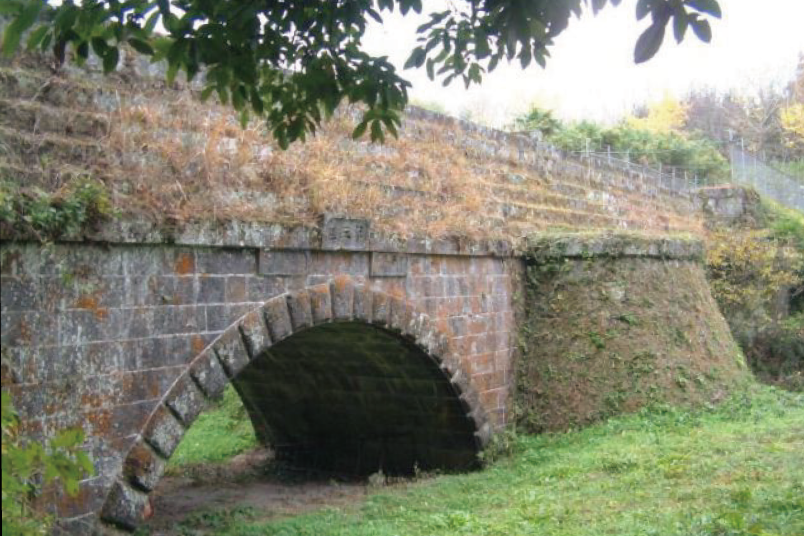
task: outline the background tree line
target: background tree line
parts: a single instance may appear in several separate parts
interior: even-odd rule
[[[516,118],[512,127],[516,130],[539,131],[545,140],[570,153],[598,152],[611,153],[613,157],[653,167],[671,169],[694,176],[704,183],[714,183],[729,178],[728,144],[733,143],[756,155],[782,172],[804,181],[804,55],[802,53],[794,79],[784,86],[767,86],[750,93],[734,90],[723,92],[707,89],[693,91],[680,101],[670,97],[652,105],[636,107],[632,113],[613,126],[606,126],[587,121],[563,122],[556,118],[551,111],[536,107]]]

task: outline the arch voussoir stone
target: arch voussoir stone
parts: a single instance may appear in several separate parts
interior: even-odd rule
[[[373,292],[372,306],[371,323],[383,327],[387,327],[390,319],[390,297],[386,294],[378,292]]]
[[[195,420],[200,413],[209,407],[209,401],[199,387],[192,379],[189,373],[184,373],[176,382],[165,397],[165,403],[186,427],[189,427]]]
[[[212,347],[208,347],[196,358],[192,362],[189,369],[189,373],[193,379],[208,398],[217,398],[221,396],[228,380],[221,364],[216,356]]]
[[[325,283],[311,287],[308,290],[310,297],[311,307],[314,325],[331,322],[333,318],[332,303],[332,298],[330,294],[330,285]]]
[[[332,317],[334,321],[349,321],[353,319],[354,315],[354,304],[355,286],[352,280],[346,277],[340,277],[334,279],[330,284],[330,292],[332,304]]]
[[[259,308],[248,313],[240,320],[238,327],[250,359],[255,359],[265,351],[272,345],[272,340],[265,322],[263,311]]]
[[[99,516],[102,521],[129,531],[134,531],[142,520],[148,500],[148,494],[123,481],[117,480],[113,484]]]
[[[290,293],[286,295],[286,304],[290,315],[292,328],[294,332],[313,326],[313,316],[309,292],[306,290],[301,290]]]
[[[267,301],[263,307],[263,312],[266,325],[270,334],[271,339],[274,344],[288,337],[294,333],[294,328],[291,319],[290,312],[288,306],[288,294],[283,294]]]
[[[153,491],[163,474],[167,463],[167,460],[161,456],[146,442],[140,438],[130,450],[123,467],[123,474],[127,481],[136,487],[147,492]]]
[[[185,432],[185,428],[181,422],[174,414],[164,403],[160,403],[149,419],[143,434],[143,439],[165,458],[170,458]]]
[[[212,346],[228,377],[233,378],[250,362],[250,356],[246,349],[242,335],[239,329],[227,329],[219,338],[214,341]]]
[[[359,285],[355,287],[353,297],[353,318],[356,320],[361,320],[371,324],[372,320],[373,300],[373,292],[367,285]]]
[[[387,324],[389,329],[396,331],[400,333],[404,334],[408,323],[408,317],[406,316],[409,308],[407,303],[403,299],[393,296],[389,300],[389,312]]]

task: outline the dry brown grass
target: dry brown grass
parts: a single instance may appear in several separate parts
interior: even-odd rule
[[[189,91],[153,90],[135,92],[121,84],[112,86],[118,103],[109,115],[109,131],[90,140],[66,135],[59,143],[93,143],[97,150],[76,155],[70,150],[54,151],[38,170],[47,189],[58,188],[62,169],[82,168],[105,181],[112,191],[115,202],[124,212],[177,222],[202,219],[239,220],[309,224],[325,213],[370,219],[375,228],[393,235],[461,236],[470,238],[514,239],[549,228],[642,230],[648,232],[701,232],[700,220],[680,201],[667,196],[649,196],[596,183],[593,176],[564,176],[536,170],[511,157],[491,158],[456,141],[479,136],[452,124],[408,118],[402,136],[381,146],[351,139],[355,110],[342,110],[317,135],[284,151],[279,150],[257,120],[242,129],[228,107],[199,103]],[[46,138],[57,134],[36,131],[25,125],[2,125],[24,136]],[[38,112],[42,117],[64,112],[63,104],[57,107],[43,99]],[[23,157],[15,167],[14,149],[4,160],[13,168],[26,168]],[[70,79],[68,83],[76,87],[85,82]]]

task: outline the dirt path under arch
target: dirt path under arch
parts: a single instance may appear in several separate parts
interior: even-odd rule
[[[157,488],[151,495],[151,515],[143,527],[145,533],[154,536],[169,536],[187,533],[181,531],[182,526],[193,529],[194,534],[214,534],[216,523],[226,522],[224,518],[239,515],[262,520],[296,515],[326,507],[339,507],[362,503],[372,486],[366,481],[347,481],[282,471],[265,471],[270,466],[270,452],[258,450],[235,457],[226,464],[209,464],[183,468],[180,474],[170,474],[164,477]]]

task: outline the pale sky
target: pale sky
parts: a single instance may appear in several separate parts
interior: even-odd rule
[[[430,82],[423,69],[400,71],[412,84],[411,100],[437,102],[455,116],[465,109],[473,109],[495,126],[500,126],[533,104],[552,109],[562,118],[613,121],[630,111],[634,105],[659,100],[667,94],[682,97],[693,88],[711,87],[722,90],[732,89],[747,90],[772,83],[785,83],[794,76],[799,52],[804,52],[804,0],[720,0],[723,16],[722,20],[712,19],[713,37],[711,44],[702,44],[690,30],[681,45],[677,45],[670,30],[659,53],[650,62],[638,66],[633,64],[633,47],[640,33],[649,23],[649,19],[635,20],[635,0],[624,0],[618,8],[608,7],[595,17],[590,13],[571,21],[569,28],[557,38],[545,70],[534,64],[523,72],[518,63],[500,66],[491,74],[485,76],[482,85],[466,90],[460,80],[443,89],[440,82]],[[385,15],[386,23],[371,25],[364,42],[370,53],[386,55],[400,69],[415,44],[415,29],[422,20],[410,15]],[[425,1],[424,12],[437,10],[442,0]]]

